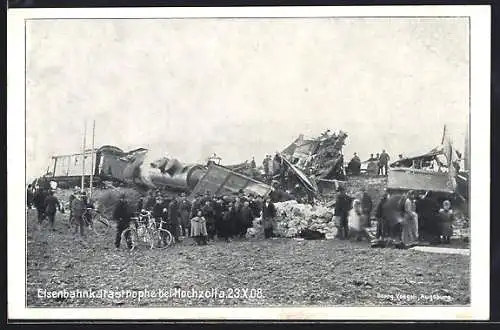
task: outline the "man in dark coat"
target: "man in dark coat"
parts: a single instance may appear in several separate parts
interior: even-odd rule
[[[38,223],[41,224],[44,219],[46,215],[45,212],[45,199],[46,199],[48,195],[45,189],[40,188],[38,189],[37,189],[34,195],[33,201],[34,205],[37,210]]]
[[[181,198],[179,204],[179,209],[181,221],[180,220],[183,232],[183,235],[188,236],[189,236],[190,228],[190,217],[189,219],[191,208],[191,204],[184,193],[182,195],[181,193]]]
[[[377,225],[376,238],[379,239],[383,239],[388,236],[389,236],[389,230],[387,221],[386,217],[384,213],[384,206],[387,201],[389,197],[387,190],[384,190],[384,194],[382,195],[381,199],[376,207],[375,216],[377,220]]]
[[[221,222],[223,219],[223,212],[224,212],[222,200],[219,198],[215,198],[213,204],[212,202],[212,207],[214,211],[215,231],[217,236],[219,237],[219,230]]]
[[[47,216],[49,220],[50,224],[52,230],[55,230],[54,225],[55,219],[55,215],[57,210],[61,211],[61,205],[58,199],[54,196],[54,192],[51,190],[46,198],[44,203],[45,209],[45,213]]]
[[[419,238],[422,240],[427,241],[431,243],[437,243],[440,239],[439,220],[438,222],[439,212],[440,207],[438,203],[435,199],[431,191],[427,191],[423,197],[416,202],[416,211],[418,215],[418,224]]]
[[[273,223],[274,219],[276,216],[277,212],[275,207],[270,198],[266,198],[262,209],[262,221],[264,229],[264,234],[266,239],[272,237],[273,231]]]
[[[243,204],[240,198],[238,196],[235,200],[234,205],[234,211],[232,223],[233,225],[233,231],[232,236],[235,237],[239,237],[242,230],[241,228],[242,226],[242,216],[241,212]]]
[[[73,216],[72,212],[72,208],[71,206],[73,201],[76,197],[77,193],[78,195],[80,191],[79,187],[75,186],[73,190],[73,191],[69,197],[68,202],[69,200],[69,208],[70,210],[69,217],[71,220]]]
[[[348,219],[348,214],[351,207],[351,198],[345,193],[345,189],[342,186],[338,188],[338,193],[336,198],[335,209],[335,214],[339,219],[339,226],[338,230],[339,234],[338,235],[340,239],[347,239],[349,234]]]
[[[163,225],[167,230],[166,225],[168,221],[168,209],[162,197],[157,197],[155,201],[155,205],[153,207],[152,212],[152,216],[155,220],[156,225],[159,229],[160,223],[161,225],[161,220],[165,221]]]
[[[113,213],[113,217],[117,222],[117,230],[115,240],[115,244],[116,248],[120,248],[121,236],[123,231],[129,227],[130,221],[131,216],[127,200],[125,194],[121,194],[118,202],[115,208]],[[129,231],[127,232],[125,239],[126,239],[127,245],[130,250],[131,246]]]
[[[371,198],[369,194],[367,193],[365,188],[361,189],[362,194],[361,199],[361,203],[363,222],[363,226],[370,227],[370,222],[371,212],[373,208],[373,203]]]
[[[213,240],[215,235],[215,223],[214,210],[209,200],[207,200],[201,210],[202,211],[202,215],[205,219],[206,221],[207,235],[208,239]]]
[[[169,207],[169,213],[168,211],[169,219],[169,226],[168,230],[170,231],[174,238],[177,243],[179,240],[179,228],[180,224],[179,219],[179,204],[177,200],[178,199],[174,199],[170,202]]]
[[[76,194],[75,194],[74,198],[71,203],[71,212],[75,226],[75,230],[74,232],[76,235],[76,233],[79,228],[80,232],[80,236],[83,237],[85,236],[85,222],[83,217],[85,209],[85,205],[82,197],[80,193]]]
[[[379,175],[382,175],[387,176],[388,167],[388,163],[390,159],[389,155],[387,154],[385,150],[383,150],[379,157]]]
[[[262,207],[262,201],[259,202],[258,198],[254,197],[252,197],[249,203],[249,206],[252,212],[252,217],[255,218],[259,217]]]
[[[361,161],[357,153],[354,153],[354,155],[352,159],[350,161],[348,165],[348,170],[350,174],[355,175],[359,175],[361,170]]]
[[[221,221],[219,222],[217,230],[218,230],[217,235],[221,238],[225,240],[227,242],[229,242],[233,231],[233,220],[235,216],[235,212],[234,205],[230,202],[227,209],[223,212]]]
[[[248,228],[252,227],[253,219],[252,208],[251,210],[250,205],[248,201],[245,201],[240,211],[241,215],[240,220],[241,221],[240,228],[239,237],[243,238],[246,234]]]

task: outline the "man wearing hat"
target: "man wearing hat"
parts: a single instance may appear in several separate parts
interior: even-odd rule
[[[59,210],[61,213],[61,206],[59,200],[54,195],[54,191],[50,189],[49,194],[48,198],[47,196],[44,203],[45,207],[45,212],[49,220],[51,227],[52,230],[55,230],[54,226],[55,218],[56,211]]]
[[[351,198],[347,195],[343,186],[339,186],[337,190],[338,193],[336,198],[335,209],[335,216],[338,217],[338,237],[341,239],[347,239],[349,234],[348,221],[348,215],[351,208]]]
[[[85,206],[81,193],[77,192],[79,193],[74,194],[74,197],[71,203],[71,210],[70,212],[74,222],[76,224],[74,233],[76,234],[79,226],[80,229],[80,236],[83,237],[85,236],[84,230],[84,226],[83,215],[85,208]]]
[[[71,208],[72,203],[75,198],[76,194],[78,194],[80,190],[78,186],[75,186],[73,189],[73,191],[69,197],[69,201],[68,199],[70,212],[69,216],[70,220],[72,217],[72,206]]]
[[[182,235],[189,236],[189,231],[190,219],[189,217],[191,208],[191,204],[187,198],[185,193],[182,193],[181,196],[179,204],[179,208],[181,221],[182,231],[183,231]]]
[[[152,210],[152,215],[156,222],[157,227],[159,227],[162,219],[165,223],[168,221],[168,211],[167,206],[164,199],[160,196],[156,197],[156,202]]]
[[[131,216],[127,200],[126,199],[126,194],[122,193],[113,213],[113,217],[117,222],[117,230],[115,240],[115,245],[117,249],[120,247],[121,240],[121,236],[124,230],[129,227],[130,221]],[[131,247],[130,236],[127,235],[126,239],[127,245],[130,250]]]

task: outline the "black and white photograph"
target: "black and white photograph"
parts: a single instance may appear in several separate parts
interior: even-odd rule
[[[9,302],[12,314],[29,317],[96,318],[272,318],[276,319],[393,318],[475,319],[488,317],[489,181],[489,7],[481,6],[387,7],[235,8],[197,8],[9,10],[8,198]]]

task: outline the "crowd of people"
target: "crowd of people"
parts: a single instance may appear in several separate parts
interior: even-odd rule
[[[451,202],[445,198],[439,206],[438,200],[430,191],[418,193],[413,190],[391,199],[397,203],[390,204],[390,195],[386,190],[375,208],[370,196],[364,189],[354,196],[347,195],[345,189],[341,186],[336,197],[335,210],[335,219],[338,230],[338,239],[346,239],[353,236],[359,240],[365,238],[377,247],[390,241],[405,247],[415,246],[421,242],[427,242],[433,244],[449,244],[453,231],[453,223],[455,219],[455,214],[451,206]],[[368,231],[372,219],[377,220],[377,227],[375,237]]]
[[[30,184],[27,188],[27,208],[30,209],[35,208],[37,212],[37,221],[39,226],[47,219],[51,230],[55,231],[55,216],[58,211],[64,213],[66,209],[62,202],[55,196],[55,190],[50,187],[38,186],[34,187]],[[81,191],[79,187],[75,187],[69,198],[68,205],[70,219],[74,219],[74,227],[75,233],[79,231],[81,237],[85,237],[85,223],[84,218],[85,216],[89,217],[91,215],[85,214],[86,208],[95,208],[93,201],[89,199],[85,191]]]
[[[248,229],[254,226],[255,219],[260,217],[265,239],[273,236],[274,218],[278,215],[274,203],[280,200],[276,190],[266,198],[248,194],[243,191],[229,195],[213,195],[208,191],[203,194],[198,193],[191,203],[185,193],[172,197],[152,189],[145,198],[140,198],[135,209],[130,207],[132,201],[127,201],[126,195],[121,195],[113,213],[113,219],[117,222],[115,242],[116,248],[120,247],[121,235],[135,216],[142,212],[147,211],[172,234],[175,242],[179,242],[181,236],[193,238],[198,245],[205,245],[208,241],[220,240],[228,242],[232,240],[245,237]],[[390,195],[386,190],[375,207],[369,192],[363,189],[352,197],[348,195],[344,187],[340,185],[335,199],[334,218],[339,239],[346,239],[354,237],[358,240],[379,241],[390,239],[401,242],[402,246],[412,246],[421,241],[433,243],[449,243],[453,232],[454,211],[449,200],[437,200],[430,191],[418,193],[410,191],[398,197],[397,203],[390,213]],[[35,207],[39,225],[47,218],[53,230],[56,211],[64,212],[64,206],[54,194],[54,190],[41,187],[33,188],[30,184],[27,190],[27,208]],[[85,237],[85,209],[94,208],[94,204],[79,187],[75,187],[69,199],[69,216],[75,220],[75,235],[79,229],[80,236]],[[369,230],[373,218],[377,220],[376,235],[372,235]]]
[[[247,194],[241,191],[236,194],[219,196],[214,196],[207,191],[203,194],[197,194],[192,203],[183,192],[179,197],[172,197],[164,196],[160,191],[150,191],[147,197],[140,199],[137,205],[136,214],[146,211],[150,213],[157,223],[163,223],[163,228],[168,230],[173,236],[175,242],[179,242],[181,236],[194,238],[195,242],[200,245],[205,245],[209,241],[217,239],[228,242],[232,239],[245,237],[248,228],[253,227],[253,221],[262,215],[262,224],[264,228],[265,237],[269,239],[272,235],[272,220],[276,215],[276,210],[270,198],[261,199],[261,197]],[[134,214],[130,212],[130,208],[125,205],[127,203],[124,194],[114,210],[113,217],[117,222],[117,228],[115,244],[119,249],[122,232],[128,227]]]

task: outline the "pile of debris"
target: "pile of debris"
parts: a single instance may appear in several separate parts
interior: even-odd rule
[[[332,133],[328,130],[319,137],[307,139],[302,134],[289,146],[281,153],[294,165],[299,169],[309,175],[314,175],[318,180],[325,179],[340,179],[344,177],[344,168],[343,170],[344,161],[342,151],[347,135],[345,132],[341,131],[338,134]]]
[[[300,204],[293,200],[274,204],[275,205],[277,212],[274,234],[279,237],[286,237],[290,238],[297,237],[303,237],[306,235],[310,235],[314,236],[315,233],[320,236],[329,238],[335,236],[337,230],[333,220],[334,209],[319,205]]]

